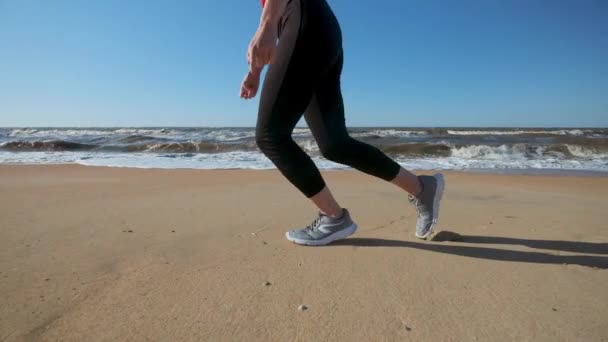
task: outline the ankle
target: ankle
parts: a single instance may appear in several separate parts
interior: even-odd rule
[[[415,197],[418,198],[423,193],[424,189],[424,184],[421,180],[420,177],[417,177],[417,178],[419,185],[419,191],[415,194],[411,194]]]
[[[321,212],[325,215],[333,219],[341,219],[344,215],[345,211],[342,207],[338,210],[330,213]]]

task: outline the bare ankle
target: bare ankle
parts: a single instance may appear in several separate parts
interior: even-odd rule
[[[424,185],[420,178],[421,177],[417,177],[418,182],[419,186],[418,185],[418,190],[415,194],[411,194],[415,197],[418,198],[422,193],[424,189]]]
[[[340,219],[344,214],[344,210],[345,209],[341,208],[340,209],[330,212],[332,213],[321,212],[325,215],[333,219]]]

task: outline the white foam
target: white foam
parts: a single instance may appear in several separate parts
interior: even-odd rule
[[[566,131],[569,133],[567,134],[574,135],[584,135],[585,133],[585,132],[579,129],[574,129],[576,130],[572,130]]]
[[[251,138],[255,136],[255,132],[251,131],[238,131],[227,129],[222,129],[220,130],[214,130],[209,132],[199,133],[194,132],[191,138],[198,138],[202,140],[230,141],[240,140],[246,138]]]
[[[131,135],[173,135],[178,133],[175,130],[167,129],[150,129],[130,128],[122,128],[111,131],[116,134]]]
[[[461,147],[451,147],[451,157],[468,160],[476,158],[496,161],[516,159],[526,159],[526,146],[523,144],[516,144],[514,145],[502,145],[498,146],[478,145],[472,145]]]
[[[103,158],[96,157],[76,160],[76,163],[84,165],[95,166],[127,167],[146,168],[181,169],[181,168],[202,169],[274,169],[272,162],[259,152],[226,152],[228,153],[208,154],[154,155],[152,158],[148,153],[132,154],[126,154],[110,156]],[[326,160],[322,158],[312,158],[320,169],[343,169],[347,167]]]
[[[89,136],[99,136],[108,135],[112,133],[111,131],[93,130],[71,130],[49,129],[45,130],[27,129],[14,129],[8,136],[15,137],[66,137]]]
[[[307,140],[301,141],[299,144],[302,149],[307,152],[318,152],[319,150],[318,144],[317,144],[315,140],[309,139]]]
[[[204,169],[274,169],[274,164],[259,152],[250,152],[239,151],[233,152],[210,154],[196,154],[192,153],[174,154],[152,153],[115,153],[81,152],[0,152],[0,164],[66,164],[75,163],[84,165],[118,167],[153,168],[176,169],[181,168]],[[576,160],[567,160],[551,157],[539,159],[530,159],[521,157],[503,158],[496,158],[497,152],[490,152],[472,153],[442,158],[411,158],[401,157],[396,160],[408,169],[437,170],[496,169],[547,169],[580,170],[608,172],[608,158],[592,158]],[[320,169],[348,169],[343,165],[337,164],[320,157],[312,158]]]
[[[399,164],[408,169],[425,170],[473,170],[477,169],[514,170],[526,170],[530,169],[539,170],[572,170],[589,171],[608,172],[608,165],[605,161],[591,160],[584,161],[574,160],[560,160],[555,158],[542,160],[513,160],[497,163],[493,161],[485,159],[471,159],[467,160],[451,157],[438,159],[432,158],[424,158],[408,159],[404,158],[398,159]]]
[[[577,145],[571,145],[567,144],[566,146],[569,151],[572,155],[580,158],[601,159],[608,159],[608,153],[599,153],[593,150],[594,149],[587,148]]]
[[[144,129],[126,128],[102,130],[88,129],[30,129],[26,128],[24,129],[14,129],[7,135],[11,137],[50,137],[55,138],[70,137],[93,136],[131,135],[142,135],[163,136],[179,134],[176,130],[162,129]]]
[[[292,133],[293,136],[310,135],[311,135],[311,132],[309,128],[295,128]]]
[[[39,131],[35,130],[37,129],[13,129],[9,134],[11,137],[23,135],[32,135]]]
[[[402,137],[421,136],[429,134],[425,131],[412,131],[406,130],[384,129],[375,130],[363,132],[353,132],[350,136],[357,137],[377,136],[382,137]]]
[[[525,161],[529,162],[536,161],[545,162],[548,160],[555,159],[560,162],[569,163],[567,157],[562,151],[551,150],[546,146],[534,145],[530,146],[521,142],[520,144],[492,146],[486,145],[472,145],[460,147],[451,147],[451,157],[466,160],[476,159],[481,160],[493,161],[500,164],[515,161]],[[578,158],[598,160],[608,162],[608,153],[599,153],[592,149],[577,145],[565,145],[572,156]]]

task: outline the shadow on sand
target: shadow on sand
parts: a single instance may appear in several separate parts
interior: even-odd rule
[[[606,269],[608,268],[608,257],[596,255],[557,255],[539,252],[517,251],[485,247],[467,246],[462,244],[486,244],[521,245],[532,248],[571,252],[608,255],[608,243],[600,243],[519,239],[514,238],[459,235],[451,232],[458,238],[459,245],[450,245],[432,243],[394,240],[373,238],[351,238],[334,242],[332,246],[343,245],[366,247],[402,247],[483,259],[503,261],[548,264],[571,264]]]
[[[497,244],[520,245],[526,246],[530,248],[580,253],[608,255],[608,243],[596,243],[572,241],[546,240],[519,239],[513,238],[485,236],[466,235],[467,236],[462,236],[463,242],[478,244]]]

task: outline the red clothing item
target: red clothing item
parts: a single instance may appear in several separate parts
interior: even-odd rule
[[[265,5],[266,0],[261,0],[262,7],[266,6]]]

